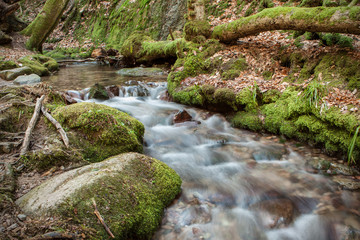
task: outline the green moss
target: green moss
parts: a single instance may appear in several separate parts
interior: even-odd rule
[[[185,39],[188,41],[193,41],[197,43],[205,42],[206,39],[210,37],[211,33],[210,29],[211,27],[208,21],[203,20],[205,21],[193,20],[195,21],[190,21],[186,23],[184,27]],[[199,42],[199,36],[203,36]]]
[[[221,106],[225,106],[230,108],[231,109],[237,110],[236,107],[236,96],[233,90],[226,88],[217,88],[214,93],[214,97],[215,103]]]
[[[232,120],[231,122],[234,127],[242,128],[251,130],[252,131],[261,131],[263,128],[263,124],[257,113],[251,112],[238,112]]]
[[[52,72],[58,70],[59,66],[57,62],[53,59],[49,57],[43,55],[37,54],[39,55],[32,55],[23,57],[18,60],[21,63],[25,66],[26,66],[30,67],[33,71],[35,73],[40,76],[44,76],[49,75],[51,71]]]
[[[15,62],[11,61],[0,61],[0,71],[11,69],[19,67]]]
[[[222,66],[222,78],[226,80],[234,79],[240,75],[242,71],[246,70],[247,66],[247,64],[245,58],[239,58],[235,60],[231,60]]]
[[[320,40],[322,45],[329,46],[337,45],[344,48],[348,48],[353,49],[353,44],[352,46],[353,40],[353,39],[349,37],[342,35],[338,33],[323,33],[325,34],[320,34]]]
[[[271,89],[269,90],[263,94],[263,99],[262,99],[264,103],[271,103],[275,102],[280,98],[281,94],[281,92],[275,89]]]
[[[238,93],[235,98],[236,104],[237,106],[241,106],[246,109],[245,110],[249,112],[256,111],[258,106],[258,104],[256,100],[253,95],[253,91],[248,88],[245,88]]]
[[[211,15],[215,17],[218,17],[222,15],[225,11],[225,10],[231,6],[231,0],[226,0],[218,2],[220,3],[215,4],[211,4],[210,1],[211,0],[207,0],[206,7],[206,12],[208,16]]]
[[[121,153],[133,151],[136,152],[142,152],[142,140],[144,132],[144,126],[138,121],[127,114],[120,111],[104,105],[92,103],[79,103],[71,105],[57,108],[53,114],[54,117],[64,126],[75,131],[80,136],[75,144],[82,147],[85,158],[92,162],[100,161],[108,157]]]
[[[188,105],[199,106],[203,106],[204,102],[204,98],[201,94],[201,91],[199,87],[195,86],[187,88],[184,90],[174,92],[172,96],[175,102],[177,102]]]
[[[121,171],[113,171],[111,177],[103,178],[88,187],[84,187],[81,191],[72,196],[56,210],[61,216],[71,218],[73,222],[92,228],[96,230],[96,239],[107,239],[109,236],[101,224],[99,224],[96,217],[94,217],[93,210],[89,211],[89,209],[93,209],[93,199],[96,202],[98,209],[108,226],[115,235],[116,239],[150,239],[159,226],[163,214],[163,210],[175,197],[181,190],[181,180],[174,170],[171,169],[163,163],[155,159],[139,155],[138,159],[133,160]],[[74,214],[76,208],[77,215]]]

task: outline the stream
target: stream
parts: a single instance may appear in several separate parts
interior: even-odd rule
[[[181,196],[166,210],[160,227],[152,239],[199,239],[228,240],[297,239],[301,240],[352,239],[359,239],[360,223],[359,215],[360,207],[360,191],[347,190],[346,184],[350,187],[360,182],[346,182],[353,174],[343,161],[326,156],[320,151],[293,141],[286,141],[276,136],[258,134],[243,130],[232,128],[222,115],[199,109],[160,100],[159,96],[166,90],[166,78],[136,78],[116,76],[115,70],[102,66],[91,64],[78,64],[61,69],[59,73],[44,80],[59,90],[81,89],[92,85],[96,82],[106,85],[115,84],[124,86],[122,95],[105,101],[87,100],[107,105],[128,113],[142,122],[146,129],[144,139],[144,153],[165,162],[179,174],[183,180]],[[196,121],[173,124],[173,118],[176,113],[184,108]],[[326,170],[323,165],[329,164],[328,159],[333,162],[331,170]],[[345,182],[341,188],[337,182]]]

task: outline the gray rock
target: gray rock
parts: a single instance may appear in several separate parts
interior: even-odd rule
[[[359,180],[351,179],[351,178],[339,175],[333,178],[333,181],[337,182],[343,189],[352,190],[359,190],[360,188],[360,182]]]
[[[5,80],[10,81],[15,79],[19,76],[28,74],[32,74],[33,72],[31,68],[26,66],[24,67],[11,69],[9,70],[0,71],[0,77]]]
[[[160,161],[138,153],[127,153],[112,157],[102,162],[92,164],[54,176],[19,199],[16,202],[25,214],[35,216],[57,216],[71,217],[74,213],[74,207],[78,210],[77,218],[81,217],[80,221],[87,226],[95,227],[99,234],[97,239],[106,234],[101,225],[97,224],[97,219],[93,217],[93,204],[95,200],[104,219],[111,219],[108,226],[118,239],[129,234],[135,225],[144,231],[141,236],[134,236],[134,239],[148,239],[156,230],[160,221],[163,210],[175,197],[181,190],[181,180],[176,172]],[[128,220],[124,222],[125,215]]]
[[[164,73],[162,69],[158,68],[148,68],[138,67],[136,68],[124,68],[118,71],[117,70],[117,74],[124,76],[133,77],[147,77],[164,75]]]
[[[17,217],[20,221],[25,221],[27,217],[25,214],[18,214]]]
[[[18,77],[14,80],[14,84],[19,85],[27,85],[36,84],[41,82],[41,77],[35,74],[31,74],[29,75],[23,75]]]

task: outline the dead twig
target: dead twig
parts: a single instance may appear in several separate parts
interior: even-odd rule
[[[56,128],[60,134],[64,143],[67,148],[69,148],[69,140],[66,133],[58,121],[51,116],[51,113],[50,115],[42,105],[41,110],[43,114]]]
[[[115,238],[115,237],[112,233],[109,228],[104,221],[99,211],[98,212],[97,206],[95,200],[96,199],[92,199],[94,208],[95,208],[94,213],[97,217],[109,235],[113,238]]]
[[[37,99],[37,100],[35,108],[34,113],[29,123],[27,130],[26,130],[22,146],[20,152],[20,156],[23,156],[26,152],[28,148],[30,142],[30,138],[32,131],[34,128],[40,113],[40,109],[43,101],[45,97],[45,95],[44,95]]]

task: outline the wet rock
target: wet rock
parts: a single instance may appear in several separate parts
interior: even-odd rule
[[[330,162],[322,158],[317,157],[313,157],[309,162],[308,160],[308,164],[313,168],[317,170],[328,170],[330,168],[331,164]]]
[[[108,93],[105,87],[97,83],[95,85],[90,88],[90,93],[89,97],[90,99],[94,98],[95,99],[106,100],[110,98]]]
[[[108,235],[93,213],[93,201],[97,202],[97,207],[104,219],[112,219],[106,223],[117,239],[124,239],[131,234],[134,239],[149,239],[157,229],[164,209],[175,197],[181,190],[181,180],[176,172],[160,161],[138,153],[126,153],[108,159],[102,162],[96,163],[66,172],[51,178],[16,201],[22,210],[29,215],[43,217],[56,215],[63,218],[76,217],[84,226],[94,228],[98,234],[95,238],[99,239]],[[138,231],[134,234],[133,229],[135,225]],[[74,209],[78,209],[75,217]]]
[[[18,214],[17,217],[20,221],[25,221],[27,217],[25,214]]]
[[[15,79],[19,76],[28,74],[32,74],[33,72],[31,68],[26,66],[24,67],[11,69],[9,70],[0,71],[0,77],[5,80],[10,81]]]
[[[99,48],[92,51],[94,52],[91,53],[91,57],[93,58],[106,57],[107,55],[107,53],[103,48]]]
[[[117,96],[119,96],[120,90],[120,88],[119,87],[115,85],[110,85],[112,86],[106,86],[105,88],[108,93],[109,97],[111,98]]]
[[[337,182],[343,189],[352,190],[359,190],[360,188],[360,181],[356,179],[354,179],[344,176],[338,175],[333,177],[333,181]]]
[[[330,163],[332,172],[334,172],[338,174],[346,175],[347,176],[360,175],[359,171],[358,171],[355,169],[350,167],[343,164],[337,163]]]
[[[117,70],[117,74],[124,76],[133,77],[150,77],[155,76],[164,75],[164,73],[162,69],[158,68],[148,68],[139,67],[135,68],[124,68],[118,71]]]
[[[253,158],[257,161],[262,161],[281,160],[283,156],[286,152],[286,149],[281,145],[270,145],[260,149],[259,149],[253,152]]]
[[[32,74],[28,75],[23,75],[16,78],[13,83],[17,85],[27,85],[36,84],[41,82],[41,77],[35,74]]]
[[[182,110],[178,112],[174,115],[173,120],[174,123],[181,123],[189,121],[192,121],[192,118],[190,114],[185,110]]]
[[[296,213],[296,209],[294,205],[291,200],[287,199],[272,199],[268,200],[265,200],[250,206],[250,209],[258,212],[262,219],[266,219],[264,223],[268,228],[276,228],[285,227],[292,223],[294,219]]]

